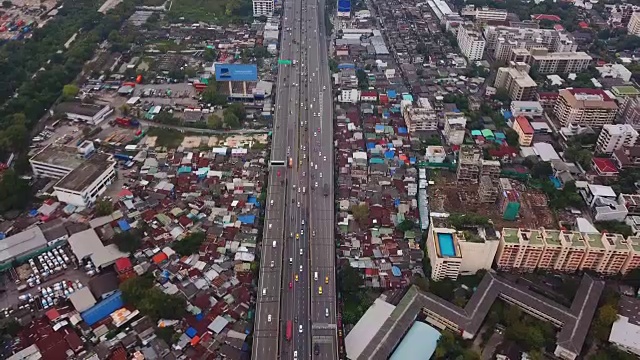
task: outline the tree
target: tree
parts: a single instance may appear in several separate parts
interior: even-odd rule
[[[204,52],[203,55],[204,60],[208,62],[212,62],[216,60],[217,58],[217,54],[214,48],[207,47]]]
[[[173,125],[178,125],[180,124],[180,120],[167,111],[161,111],[153,117],[153,120],[157,122],[162,124]]]
[[[125,303],[134,304],[132,305],[137,306],[138,302],[143,298],[147,290],[151,288],[154,284],[153,276],[149,273],[145,274],[146,275],[130,278],[126,280],[120,284],[119,288],[122,292],[123,299]]]
[[[398,230],[405,232],[414,229],[416,225],[414,221],[407,219],[403,221],[397,226]]]
[[[130,278],[123,282],[120,286],[125,303],[129,304],[138,309],[141,313],[150,317],[155,320],[162,318],[171,319],[180,319],[186,312],[184,298],[177,295],[170,295],[166,294],[156,287],[154,287],[154,279],[150,276],[145,275],[138,277]]]
[[[136,252],[140,248],[142,244],[141,240],[141,236],[138,231],[132,230],[127,231],[123,231],[115,234],[112,240],[119,250],[126,253],[132,253]]]
[[[114,210],[113,207],[113,203],[109,201],[104,200],[100,200],[96,202],[96,214],[99,216],[104,216],[112,214]]]
[[[429,291],[445,300],[449,301],[453,300],[454,296],[455,284],[451,279],[447,278],[439,281],[431,281],[429,285]]]
[[[549,176],[553,174],[553,170],[551,164],[548,162],[543,161],[539,161],[532,166],[531,173],[532,177],[540,179],[548,179]]]
[[[360,89],[364,90],[369,88],[369,84],[368,77],[367,73],[362,69],[357,69],[356,72],[356,76],[358,81],[358,85]]]
[[[640,268],[635,268],[628,272],[623,278],[623,282],[626,284],[635,288],[640,288]]]
[[[199,248],[204,241],[206,236],[204,232],[194,232],[186,236],[181,240],[173,243],[172,247],[175,252],[182,256],[188,256],[193,254],[198,251]]]
[[[246,119],[246,110],[243,103],[232,103],[225,109],[224,114],[229,113],[229,112],[234,114],[238,119],[242,120]]]
[[[593,224],[599,231],[604,232],[615,233],[620,234],[626,237],[633,235],[633,229],[628,224],[616,221],[598,221]]]
[[[216,81],[211,81],[207,87],[202,94],[202,101],[214,105],[222,105],[227,103],[226,95],[219,94],[218,89],[218,85]]]
[[[362,203],[358,205],[353,205],[350,210],[355,220],[362,226],[366,226],[368,222],[369,213],[369,209],[367,205],[368,204]]]
[[[217,130],[222,129],[223,125],[222,119],[217,115],[213,114],[208,117],[207,122],[207,126],[211,129]]]
[[[2,7],[6,9],[11,8],[13,5],[11,1],[5,0],[3,1],[2,2]]]
[[[593,156],[593,152],[578,146],[571,146],[563,153],[566,159],[571,162],[575,162],[585,169],[588,169],[591,163]]]
[[[128,116],[130,114],[131,110],[131,106],[127,104],[123,104],[120,108],[121,113],[125,116]]]
[[[64,85],[62,92],[63,99],[68,100],[75,98],[79,92],[79,90],[78,86],[71,84],[66,84],[68,85]]]
[[[606,342],[608,340],[612,325],[618,318],[617,310],[615,304],[606,303],[599,308],[592,324],[592,328],[595,338],[602,342]]]
[[[233,129],[237,129],[241,127],[241,124],[239,119],[237,115],[232,112],[229,111],[224,114],[224,122],[226,126],[227,127]]]
[[[493,95],[493,99],[505,103],[510,101],[509,91],[503,88],[498,88],[495,95]]]
[[[338,281],[338,285],[340,292],[346,295],[357,293],[362,286],[364,286],[364,281],[357,269],[353,268],[348,264],[341,267],[339,271]]]
[[[25,180],[21,179],[13,169],[8,169],[3,172],[0,182],[0,212],[5,212],[11,210],[19,210],[24,208],[27,204],[31,196],[29,185]]]
[[[516,131],[511,128],[506,128],[508,129],[505,129],[504,133],[506,137],[507,144],[510,146],[517,147],[519,146],[519,137]]]

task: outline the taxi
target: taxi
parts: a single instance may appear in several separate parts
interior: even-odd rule
[[[299,239],[300,238],[300,234],[298,233],[296,233],[296,239]]]
[[[325,284],[328,284],[329,282],[329,278],[327,275],[325,278]]]
[[[322,289],[321,285],[318,289],[318,294],[321,295],[322,295]]]
[[[295,274],[295,281],[298,282],[299,281],[299,277],[298,274]]]

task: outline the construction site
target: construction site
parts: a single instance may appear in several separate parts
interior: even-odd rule
[[[429,196],[430,212],[435,213],[444,213],[475,214],[488,217],[494,224],[497,229],[508,227],[537,228],[539,227],[556,228],[557,226],[554,216],[547,205],[546,195],[540,191],[529,188],[524,184],[516,180],[504,178],[497,178],[493,175],[479,175],[479,180],[467,181],[458,181],[456,173],[445,170],[430,170],[430,180],[434,182],[429,187]]]

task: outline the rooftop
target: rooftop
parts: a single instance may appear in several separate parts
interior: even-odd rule
[[[57,146],[49,145],[43,149],[31,158],[31,161],[44,163],[72,169],[76,168],[85,161],[75,148],[64,146]]]
[[[61,113],[71,113],[80,115],[85,116],[93,116],[97,115],[97,114],[108,105],[103,105],[85,104],[78,102],[64,102],[59,104],[56,108],[56,112]]]
[[[77,192],[81,192],[84,190],[103,174],[108,168],[114,166],[116,162],[111,159],[111,155],[103,153],[96,153],[78,166],[66,176],[56,183],[55,188],[61,188]]]
[[[617,110],[617,106],[614,100],[609,97],[604,90],[596,89],[573,88],[575,89],[564,89],[559,91],[559,96],[565,100],[571,107],[585,109],[592,108]]]
[[[363,316],[345,338],[345,345],[348,358],[355,359],[359,357],[362,352],[383,324],[387,318],[391,315],[395,308],[396,307],[380,299],[376,299],[372,305],[367,310]]]

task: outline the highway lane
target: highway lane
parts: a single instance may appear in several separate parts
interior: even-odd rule
[[[252,353],[252,359],[277,359],[279,352],[281,317],[280,313],[284,241],[285,237],[286,189],[288,181],[286,167],[270,168],[261,256],[260,273],[258,283],[258,294]],[[276,89],[276,107],[272,139],[271,160],[279,160],[286,161],[286,146],[288,119],[295,109],[289,101],[293,88],[289,80],[294,72],[289,65],[280,65],[278,75]],[[293,51],[290,46],[282,46],[281,50],[282,58],[292,57]],[[293,17],[293,10],[285,11],[283,17]],[[282,42],[291,41],[289,36],[283,32]]]
[[[332,101],[328,60],[326,32],[324,28],[324,2],[310,1],[310,8],[307,14],[308,40],[309,44],[307,57],[310,77],[306,85],[308,98],[310,103],[307,113],[312,120],[309,124],[310,161],[314,163],[309,182],[314,188],[310,195],[310,202],[314,205],[310,210],[310,224],[312,231],[310,246],[311,290],[310,317],[312,325],[312,351],[314,359],[337,359],[336,311],[334,217],[334,174]],[[328,186],[328,195],[325,197],[324,184]]]

